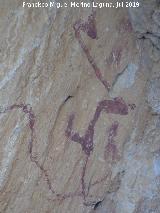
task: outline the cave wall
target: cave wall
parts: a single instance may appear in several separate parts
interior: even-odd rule
[[[50,213],[85,213],[89,212],[114,213],[139,213],[160,212],[160,147],[159,142],[160,118],[160,1],[140,1],[140,8],[69,8],[28,8],[23,6],[20,0],[0,1],[0,102],[0,212],[13,213]],[[117,1],[110,1],[114,4]]]

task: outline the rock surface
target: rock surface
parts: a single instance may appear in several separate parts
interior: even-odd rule
[[[160,2],[155,0],[140,1],[140,7],[136,8],[69,8],[23,8],[21,0],[4,1],[0,0],[0,91],[0,212],[11,213],[89,213],[93,212],[108,213],[139,213],[160,212],[160,111]]]

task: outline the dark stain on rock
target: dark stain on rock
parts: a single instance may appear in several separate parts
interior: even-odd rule
[[[100,207],[98,206],[101,206],[102,202],[103,201],[98,201],[94,206],[93,210],[94,209],[95,210]]]

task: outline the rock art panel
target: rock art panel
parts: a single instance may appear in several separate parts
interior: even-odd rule
[[[70,213],[95,212],[108,212],[121,213],[151,211],[158,211],[159,163],[159,96],[158,42],[159,30],[158,26],[159,10],[154,8],[155,1],[148,10],[151,16],[146,12],[142,15],[140,11],[147,7],[143,5],[134,11],[126,8],[115,9],[111,8],[100,9],[92,8],[23,8],[20,0],[14,0],[11,5],[8,1],[0,2],[0,9],[3,8],[0,21],[0,52],[1,56],[0,63],[0,157],[0,212],[12,213],[31,212],[66,212]],[[156,60],[152,61],[155,53],[156,49]],[[152,52],[145,51],[151,47]],[[143,22],[139,23],[142,17]]]

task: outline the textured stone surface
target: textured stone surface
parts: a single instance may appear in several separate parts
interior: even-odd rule
[[[89,212],[114,213],[139,213],[160,212],[160,134],[160,109],[160,80],[159,9],[159,1],[140,1],[142,7],[133,9],[121,8],[117,9],[109,8],[97,9],[85,8],[23,8],[20,0],[0,1],[0,101],[0,212],[13,213],[48,213],[85,213]]]
[[[150,82],[148,94],[148,100],[149,104],[153,110],[153,112],[158,113],[159,115],[160,111],[160,78],[154,78],[156,79],[152,79]]]

